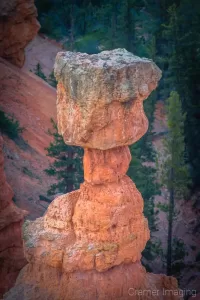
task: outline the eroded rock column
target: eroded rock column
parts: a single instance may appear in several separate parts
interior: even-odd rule
[[[40,28],[40,25],[36,18],[37,16],[37,10],[34,4],[34,0],[1,0],[0,3],[0,56],[6,59],[15,65],[21,68],[24,64],[25,58],[25,48],[30,41],[35,37]]]
[[[4,299],[21,299],[21,294],[25,295],[23,299],[57,299],[62,300],[103,299],[179,299],[175,294],[162,293],[165,289],[177,290],[177,284],[174,278],[161,275],[148,274],[140,264],[141,254],[150,236],[147,221],[143,214],[143,198],[132,181],[126,174],[131,158],[128,146],[142,137],[148,128],[148,122],[143,109],[143,102],[157,85],[161,75],[159,68],[150,60],[137,57],[123,49],[119,49],[111,51],[105,51],[97,55],[91,55],[69,52],[58,53],[55,66],[55,75],[58,81],[58,96],[57,100],[58,118],[58,128],[67,144],[80,146],[84,147],[84,182],[77,191],[56,198],[49,207],[45,216],[33,222],[25,223],[24,230],[25,249],[26,257],[29,263],[20,274],[15,288]]]
[[[11,188],[6,179],[4,168],[3,140],[0,134],[0,298],[2,298],[3,294],[11,288],[14,284],[16,279],[19,272],[24,266],[27,263],[24,257],[23,248],[21,229],[24,218],[28,213],[27,212],[18,208],[14,203],[12,199],[14,194]]]

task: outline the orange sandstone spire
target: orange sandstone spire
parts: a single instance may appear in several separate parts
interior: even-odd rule
[[[105,51],[96,55],[68,52],[58,53],[55,65],[55,74],[58,81],[57,113],[59,130],[67,144],[84,146],[84,181],[79,190],[58,197],[50,205],[44,217],[32,222],[26,223],[24,228],[25,252],[29,264],[24,268],[19,277],[16,286],[7,295],[5,299],[21,299],[21,292],[24,300],[46,299],[65,300],[94,300],[159,299],[172,300],[179,299],[177,295],[177,283],[174,278],[163,275],[148,274],[140,262],[141,254],[150,236],[147,221],[143,214],[143,198],[132,181],[126,174],[131,158],[128,146],[142,137],[146,132],[148,124],[143,108],[143,102],[157,85],[162,73],[157,66],[150,60],[137,57],[123,49],[118,49],[111,51]],[[169,290],[173,293],[163,293]]]

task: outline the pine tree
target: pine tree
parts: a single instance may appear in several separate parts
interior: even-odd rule
[[[40,63],[37,63],[36,67],[34,71],[35,74],[44,80],[47,81],[47,79],[44,73],[43,74],[42,65],[41,67]]]
[[[79,147],[69,146],[65,144],[62,136],[58,133],[57,126],[54,120],[51,120],[53,127],[53,131],[49,130],[49,134],[54,137],[54,141],[50,143],[49,147],[46,149],[48,153],[47,155],[56,159],[55,160],[50,166],[51,167],[45,170],[45,171],[49,176],[53,176],[57,178],[58,182],[52,185],[51,186],[47,193],[49,195],[53,195],[57,193],[66,193],[78,188],[80,184],[83,180],[83,173],[82,162],[83,150]]]
[[[167,257],[167,274],[171,276],[172,270],[172,257],[173,227],[173,223],[175,208],[175,201],[186,197],[188,189],[188,185],[190,182],[188,168],[185,162],[185,154],[184,131],[184,121],[186,116],[182,112],[181,102],[179,96],[178,92],[172,91],[170,96],[167,100],[167,113],[168,135],[164,142],[163,152],[159,159],[160,167],[160,173],[161,183],[166,187],[169,192],[168,226]]]
[[[145,205],[144,206],[144,215],[147,217],[149,225],[151,232],[156,231],[156,217],[154,211],[154,196],[159,193],[158,186],[155,182],[156,171],[155,168],[145,165],[145,162],[147,162],[147,158],[141,157],[141,147],[139,142],[137,142],[137,143],[131,146],[130,147],[132,158],[128,172],[128,174],[134,182],[136,186],[141,193],[143,197]]]
[[[57,87],[57,83],[54,73],[54,71],[52,71],[49,76],[48,78],[48,82],[52,87],[56,88]]]
[[[200,181],[200,157],[199,153],[200,141],[199,137],[200,129],[200,124],[199,120],[200,116],[200,108],[199,101],[200,91],[199,87],[200,65],[199,53],[200,37],[199,29],[200,25],[200,2],[195,0],[185,0],[181,1],[174,1],[168,7],[162,32],[164,40],[163,39],[162,56],[164,59],[164,66],[162,67],[164,78],[164,86],[161,86],[163,95],[168,96],[169,92],[172,88],[177,90],[181,98],[183,112],[187,113],[184,121],[186,149],[188,155],[188,159],[191,169],[190,169],[193,182],[193,188],[198,188]]]

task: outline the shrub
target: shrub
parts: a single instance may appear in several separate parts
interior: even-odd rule
[[[56,88],[57,84],[56,77],[55,79],[54,72],[52,71],[49,76],[48,81],[48,82],[51,86]]]
[[[54,162],[50,165],[48,169],[45,169],[45,173],[50,176],[57,177],[57,183],[52,184],[47,192],[48,196],[54,195],[58,193],[65,193],[70,192],[78,188],[79,188],[80,184],[83,180],[83,169],[82,165],[83,149],[79,147],[70,146],[66,145],[64,141],[62,136],[58,132],[57,125],[55,121],[51,118],[53,129],[48,131],[49,135],[50,135],[55,139],[50,144],[48,148],[46,148],[48,156],[55,158]]]
[[[41,26],[40,32],[41,32],[58,41],[62,39],[65,35],[66,36],[65,28],[60,19],[58,15],[53,12],[49,12],[42,15],[40,19],[39,18]]]
[[[42,182],[41,178],[37,175],[32,172],[31,170],[26,167],[23,167],[22,170],[23,173],[31,178],[34,178],[40,181],[41,182]]]
[[[22,134],[23,129],[24,128],[20,127],[19,121],[15,120],[13,116],[10,116],[5,113],[4,112],[0,110],[0,130],[12,139],[14,139],[18,137],[21,132]]]
[[[34,71],[35,74],[39,77],[46,81],[47,81],[47,79],[44,73],[40,64],[41,63],[37,63],[36,67]]]
[[[100,52],[99,48],[100,44],[100,40],[99,42],[100,36],[98,32],[94,32],[92,33],[91,33],[81,37],[82,38],[77,39],[74,46],[76,51],[91,54],[95,54]],[[67,46],[66,44],[65,47]]]
[[[44,201],[50,203],[52,202],[52,200],[43,195],[39,195],[39,199],[42,201]]]

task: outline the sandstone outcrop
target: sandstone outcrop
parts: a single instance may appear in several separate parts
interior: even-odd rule
[[[34,0],[1,0],[0,5],[0,56],[7,59],[12,63],[19,67],[23,66],[25,58],[24,50],[26,46],[35,36],[39,30],[40,26],[36,18],[38,13],[34,4]]]
[[[0,135],[0,297],[10,288],[14,285],[16,279],[18,274],[21,269],[26,263],[23,251],[23,246],[21,232],[21,228],[24,217],[27,213],[19,208],[13,203],[12,199],[14,195],[12,190],[9,184],[7,183],[4,171],[4,161],[2,148],[3,144],[3,140]]]
[[[140,262],[141,254],[149,238],[148,222],[143,214],[143,200],[141,194],[126,173],[131,158],[128,145],[138,140],[145,132],[147,128],[147,122],[143,109],[143,101],[156,86],[161,74],[157,66],[150,60],[138,58],[124,49],[119,49],[90,56],[85,54],[68,52],[58,54],[55,67],[55,72],[58,82],[58,97],[57,101],[59,130],[63,135],[66,143],[83,146],[85,151],[84,158],[84,181],[79,190],[58,197],[50,205],[45,216],[33,222],[26,222],[24,226],[25,255],[29,263],[21,272],[13,289],[4,298],[8,300],[14,299],[32,300],[36,299],[77,300],[83,299],[92,300],[98,299],[103,300],[147,299],[172,300],[179,299],[176,279],[162,275],[154,275],[147,272]]]

